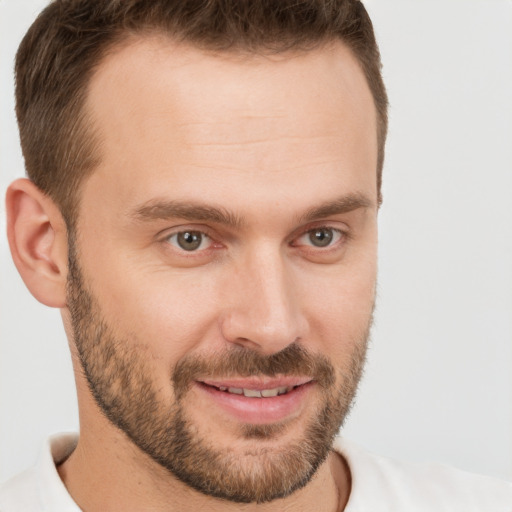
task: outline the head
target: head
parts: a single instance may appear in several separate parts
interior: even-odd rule
[[[194,1],[69,1],[52,2],[36,21],[21,44],[17,59],[17,113],[28,174],[55,220],[46,227],[66,226],[40,242],[47,255],[67,253],[51,264],[60,271],[52,292],[33,291],[40,300],[61,307],[76,362],[77,379],[96,406],[84,423],[92,428],[103,417],[153,463],[201,493],[241,502],[274,500],[305,486],[328,455],[334,437],[349,410],[362,370],[374,303],[376,271],[376,215],[379,203],[386,128],[386,96],[380,73],[380,60],[369,18],[360,1],[318,2],[207,2],[199,9]],[[60,294],[61,300],[45,299],[48,293]],[[22,256],[14,256],[23,275]]]

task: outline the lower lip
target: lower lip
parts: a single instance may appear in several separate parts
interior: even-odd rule
[[[214,387],[197,382],[195,386],[205,393],[221,408],[233,417],[245,423],[256,424],[265,424],[283,421],[299,414],[313,385],[312,382],[302,385],[285,394],[274,397],[253,398],[221,391]]]

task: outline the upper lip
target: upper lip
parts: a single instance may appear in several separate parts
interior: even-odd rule
[[[207,385],[215,387],[238,388],[256,390],[265,390],[286,387],[296,387],[313,381],[312,377],[286,376],[273,378],[269,377],[253,376],[255,377],[235,378],[203,379],[198,379],[197,381]]]

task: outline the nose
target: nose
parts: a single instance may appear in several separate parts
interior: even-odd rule
[[[302,299],[297,292],[291,265],[278,249],[260,247],[258,251],[252,251],[245,259],[231,274],[227,288],[229,295],[226,302],[229,305],[222,319],[222,332],[226,341],[268,355],[279,352],[289,345],[302,339],[306,334],[308,324],[302,308]]]

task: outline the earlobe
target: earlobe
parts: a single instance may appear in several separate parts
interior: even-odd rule
[[[30,180],[24,178],[15,181],[9,186],[6,196],[7,227],[8,237],[11,253],[15,264],[26,286],[36,299],[47,306],[61,308],[66,307],[67,251],[67,236],[66,225],[59,209],[51,199],[37,188]]]

